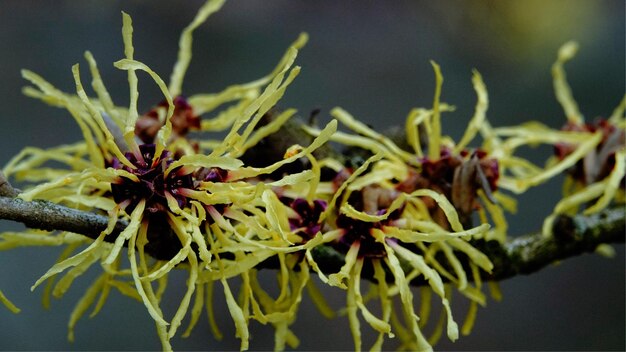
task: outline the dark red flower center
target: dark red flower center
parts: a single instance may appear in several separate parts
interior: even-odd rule
[[[579,161],[572,167],[567,172],[576,180],[581,183],[587,185],[601,180],[607,177],[614,168],[616,152],[625,145],[625,131],[619,128],[606,119],[598,118],[592,123],[578,124],[570,122],[563,126],[561,130],[566,131],[591,132],[592,133],[599,131],[602,133],[602,139],[596,148]],[[554,147],[555,154],[558,159],[562,160],[575,151],[578,145],[567,143],[557,143]],[[624,188],[625,183],[623,178],[620,186]]]
[[[289,218],[290,227],[293,232],[297,230],[297,234],[307,241],[311,239],[321,230],[322,226],[320,222],[320,217],[321,215],[327,207],[326,201],[315,199],[311,205],[307,200],[300,198],[294,200],[288,199],[282,199],[282,201],[293,209],[297,215],[296,217]]]
[[[378,258],[386,256],[386,252],[383,245],[375,239],[372,233],[372,229],[381,229],[400,217],[403,210],[402,208],[394,211],[390,214],[386,220],[377,222],[368,222],[352,218],[344,214],[340,214],[337,218],[336,223],[337,228],[342,229],[344,232],[338,242],[334,244],[337,250],[343,253],[347,252],[353,244],[359,243],[359,257],[374,258]],[[387,209],[380,209],[377,214],[380,215],[385,213]]]
[[[454,205],[464,226],[470,226],[472,213],[481,206],[478,200],[478,190],[482,190],[490,201],[495,203],[492,193],[498,189],[499,169],[498,160],[488,157],[486,152],[480,149],[472,151],[463,150],[458,154],[454,154],[450,149],[443,149],[440,154],[440,159],[434,160],[426,157],[422,159],[421,170],[412,170],[406,180],[397,184],[396,189],[403,192],[410,193],[418,189],[430,189],[442,194]],[[432,199],[425,197],[424,201],[429,209],[434,220],[446,229],[449,225],[445,215],[439,206]]]
[[[182,167],[174,168],[166,176],[165,172],[167,168],[173,161],[168,151],[163,151],[160,157],[155,158],[155,144],[143,144],[139,146],[140,156],[130,152],[125,153],[126,158],[137,168],[131,168],[116,161],[113,167],[127,171],[137,177],[138,181],[122,176],[110,186],[114,200],[119,204],[127,203],[126,208],[127,212],[131,212],[141,200],[146,200],[146,209],[150,212],[164,211],[168,209],[166,194],[173,196],[177,200],[179,207],[185,207],[188,202],[187,198],[179,194],[182,188],[192,189],[194,185],[191,173],[185,172]]]
[[[173,99],[174,110],[171,118],[172,130],[174,137],[184,137],[188,134],[190,130],[199,130],[201,122],[199,116],[195,115],[192,107],[183,96],[178,96]],[[168,107],[168,103],[164,100],[155,107],[143,115],[138,118],[135,128],[135,135],[141,139],[143,143],[149,144],[154,142],[159,129],[163,126],[164,122],[161,117],[166,114]]]

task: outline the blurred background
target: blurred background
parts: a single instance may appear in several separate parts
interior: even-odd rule
[[[550,69],[560,45],[571,39],[580,42],[579,55],[565,67],[575,96],[586,119],[609,115],[625,93],[625,33],[624,2],[619,0],[403,1],[392,2],[255,0],[229,2],[195,33],[192,63],[183,87],[185,95],[218,91],[230,84],[251,81],[269,72],[286,49],[302,30],[308,32],[311,39],[296,61],[304,69],[280,103],[282,107],[296,107],[305,118],[313,109],[321,108],[323,121],[333,106],[340,106],[379,130],[402,123],[411,107],[432,105],[434,79],[429,59],[440,63],[445,80],[441,100],[457,106],[457,112],[443,116],[443,130],[453,137],[459,138],[474,110],[475,96],[470,80],[472,68],[480,70],[490,94],[489,120],[498,127],[535,119],[556,128],[566,120],[554,97]],[[22,96],[20,69],[30,68],[64,91],[74,90],[70,66],[82,62],[84,50],[91,50],[97,60],[105,82],[119,106],[128,103],[126,76],[111,65],[122,57],[121,10],[133,16],[135,55],[167,80],[176,57],[179,32],[188,24],[203,1],[30,1],[0,1],[0,166],[26,146],[49,147],[78,140],[81,134],[68,113]],[[501,283],[504,299],[479,310],[473,333],[451,344],[444,336],[435,349],[441,350],[625,350],[625,284],[624,245],[617,245],[615,259],[586,255],[549,267],[534,275],[510,279]],[[0,350],[160,350],[153,322],[142,305],[113,292],[103,311],[92,319],[81,319],[76,329],[76,340],[72,345],[66,340],[68,315],[95,275],[94,269],[78,280],[62,300],[54,300],[50,311],[41,308],[41,287],[31,294],[29,288],[57,259],[59,248],[29,248],[0,253],[0,288],[23,311],[16,316],[0,307]],[[327,322],[305,298],[294,330],[301,340],[300,350],[353,350],[345,316]],[[521,196],[519,213],[510,218],[511,235],[535,231],[560,197],[558,179]],[[210,334],[205,316],[188,339],[175,338],[172,345],[179,350],[235,350],[240,347],[222,297],[216,296],[216,308],[225,339],[217,342]],[[264,350],[273,349],[273,329],[253,323],[251,349]],[[145,111],[162,97],[145,78],[140,83],[140,111]],[[183,294],[185,275],[175,275],[168,288],[177,297]],[[334,308],[344,305],[344,292],[324,290]],[[463,322],[466,304],[462,298],[452,302],[457,322]],[[20,229],[19,225],[0,220],[0,231]],[[363,323],[364,340],[372,342],[372,332]],[[176,307],[165,302],[165,311],[172,314]],[[275,276],[272,272],[262,274],[270,281]],[[385,347],[394,349],[392,340]]]

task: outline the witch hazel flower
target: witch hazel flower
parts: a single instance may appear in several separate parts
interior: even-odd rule
[[[445,195],[452,203],[459,214],[463,226],[471,226],[473,213],[483,208],[479,201],[479,189],[484,200],[488,200],[492,204],[499,204],[493,195],[498,189],[499,169],[497,160],[488,156],[487,152],[479,148],[471,152],[465,149],[456,154],[448,148],[443,148],[438,159],[433,160],[428,157],[423,157],[420,171],[410,170],[411,174],[407,179],[396,186],[397,191],[409,193],[417,189],[430,189]],[[428,207],[435,222],[445,225],[445,214],[432,202],[428,202]]]
[[[173,102],[174,108],[170,119],[172,126],[172,139],[185,138],[190,131],[199,131],[201,126],[201,119],[199,115],[195,114],[194,110],[185,97],[179,95],[173,98]],[[158,132],[163,126],[169,106],[168,101],[162,101],[155,107],[138,118],[135,127],[135,134],[143,143],[150,144],[154,143],[156,137]]]
[[[501,180],[500,185],[516,193],[520,193],[531,187],[537,186],[562,173],[568,173],[564,185],[564,198],[557,203],[553,213],[544,221],[543,233],[550,236],[553,219],[559,214],[575,214],[579,208],[586,205],[585,214],[595,213],[605,208],[614,201],[623,202],[623,182],[626,171],[626,152],[624,138],[626,96],[614,110],[608,119],[598,119],[594,122],[586,122],[578,107],[566,78],[564,64],[575,56],[579,46],[574,42],[568,42],[559,49],[557,59],[552,68],[555,94],[565,113],[567,121],[562,130],[554,130],[538,122],[529,122],[520,126],[510,127],[501,127],[485,130],[499,145],[499,153],[509,155],[504,159],[508,162],[502,165],[506,174]],[[515,155],[519,148],[541,144],[553,145],[556,154],[547,161],[545,167],[538,166]]]
[[[127,172],[135,178],[120,176],[117,182],[111,183],[111,191],[113,200],[131,213],[141,200],[147,201],[146,210],[152,213],[168,211],[168,201],[174,200],[180,208],[188,207],[188,201],[182,194],[185,189],[193,189],[194,185],[191,169],[180,166],[166,174],[167,168],[175,160],[171,158],[169,151],[165,150],[156,158],[156,146],[152,144],[140,144],[139,148],[141,161],[135,154],[128,152],[124,156],[136,167],[131,168],[118,162],[114,164],[114,168]]]
[[[566,123],[561,130],[568,131],[587,132],[591,134],[599,131],[602,135],[601,140],[594,151],[587,154],[573,166],[567,170],[567,173],[576,184],[585,185],[589,185],[602,180],[611,174],[616,164],[616,155],[625,142],[625,131],[617,126],[614,122],[604,118],[596,118],[592,123],[582,123],[578,124],[571,122]],[[558,160],[562,160],[571,154],[576,151],[576,145],[568,143],[557,143],[554,147],[555,156]],[[620,187],[624,189],[624,178],[622,178]]]
[[[223,219],[234,220],[232,233],[229,237],[222,235],[223,221],[218,221],[210,226],[217,240],[210,244],[221,269],[205,273],[201,280],[211,283],[219,280],[226,285],[229,278],[240,277],[241,283],[236,304],[240,310],[237,329],[238,336],[242,337],[242,346],[248,335],[246,325],[252,320],[265,324],[272,324],[275,329],[275,350],[282,350],[287,346],[295,348],[300,342],[289,326],[295,322],[305,287],[312,294],[315,302],[322,306],[323,299],[317,292],[309,278],[309,271],[316,271],[320,277],[325,277],[313,259],[312,251],[324,242],[321,230],[324,225],[320,215],[326,207],[326,202],[316,198],[320,175],[320,169],[312,152],[328,140],[336,128],[336,122],[332,121],[308,147],[294,145],[287,149],[282,160],[265,167],[248,167],[227,171],[228,184],[219,184],[201,181],[200,186],[211,192],[214,187],[228,186],[238,191],[231,194],[239,199],[238,209],[230,206],[223,213]],[[257,267],[267,261],[275,263],[279,294],[272,296],[257,278]],[[300,158],[309,159],[312,168],[293,174],[288,174],[277,180],[272,180],[275,171]],[[245,214],[263,212],[264,216],[252,218]],[[223,177],[219,172],[210,172],[206,177]],[[270,124],[262,126],[261,131],[269,126],[273,129]],[[328,315],[332,315],[328,309],[323,310]],[[221,253],[227,253],[226,257],[221,257]],[[252,181],[247,183],[242,180]]]
[[[454,107],[440,101],[441,89],[443,79],[438,65],[432,62],[436,76],[436,90],[432,109],[414,108],[406,118],[406,144],[412,151],[405,150],[388,138],[360,122],[346,111],[340,108],[332,109],[331,115],[359,135],[337,132],[331,139],[348,146],[360,148],[375,154],[380,153],[384,157],[372,165],[372,168],[359,186],[375,184],[387,190],[388,198],[399,192],[409,193],[420,188],[431,189],[443,194],[453,203],[464,225],[471,225],[474,214],[478,213],[481,223],[491,223],[495,225],[487,234],[487,239],[505,240],[508,226],[504,217],[504,211],[516,212],[516,200],[497,190],[504,188],[501,182],[501,164],[508,155],[498,152],[498,144],[491,141],[491,137],[484,137],[484,145],[477,148],[467,147],[488,123],[486,117],[488,105],[488,95],[482,78],[478,72],[473,73],[472,80],[478,99],[474,113],[460,141],[456,143],[449,137],[441,133],[441,113],[453,111]],[[445,218],[441,211],[432,201],[426,200],[431,211],[431,217],[442,226],[447,226]],[[345,172],[333,162],[326,163],[337,172]],[[308,132],[314,134],[319,133],[313,128],[308,128]]]
[[[134,59],[131,17],[123,13],[123,37],[126,57],[114,64],[117,68],[127,71],[130,91],[130,105],[126,108],[116,107],[106,90],[92,55],[86,54],[97,98],[89,98],[82,84],[78,64],[72,68],[77,94],[63,93],[29,70],[24,75],[36,88],[26,89],[27,94],[68,110],[80,127],[84,141],[73,145],[43,150],[31,148],[18,155],[6,168],[7,174],[17,175],[26,180],[44,183],[26,190],[19,196],[25,200],[42,199],[110,214],[109,225],[94,242],[69,234],[40,233],[56,245],[67,245],[68,249],[55,265],[35,283],[34,288],[59,273],[67,272],[54,289],[60,297],[69,287],[74,279],[98,261],[105,271],[84,294],[71,316],[68,337],[74,339],[73,329],[79,318],[95,303],[95,312],[99,310],[112,288],[142,301],[157,325],[157,331],[164,350],[172,349],[169,341],[177,332],[193,301],[189,333],[197,321],[205,299],[202,292],[212,289],[214,282],[220,281],[243,348],[248,349],[248,315],[236,301],[228,284],[228,279],[240,275],[274,254],[305,249],[292,245],[296,238],[291,234],[283,207],[273,189],[300,184],[306,186],[317,174],[309,169],[266,184],[255,179],[309,154],[325,142],[336,128],[336,122],[331,122],[319,137],[306,147],[301,147],[283,160],[264,167],[246,167],[237,158],[277,128],[296,111],[288,109],[275,124],[259,129],[255,128],[263,115],[276,104],[300,70],[293,66],[299,47],[306,41],[306,35],[297,41],[270,75],[249,85],[233,86],[220,95],[186,100],[180,96],[183,76],[190,59],[191,32],[224,2],[211,0],[201,8],[195,20],[182,34],[179,57],[169,86],[145,64]],[[219,128],[230,128],[225,138],[217,143],[200,144],[196,149],[187,137],[187,133],[198,126],[196,117],[227,101],[233,101],[245,96],[237,111],[231,109],[229,122]],[[159,307],[168,274],[174,267],[188,271],[187,288],[173,317],[167,319]],[[138,71],[147,73],[162,92],[165,102],[143,115],[138,114]],[[109,236],[118,219],[126,220],[128,225],[113,241]],[[24,245],[47,242],[32,240],[30,234],[13,236]],[[51,169],[46,167],[48,161],[59,161],[69,167]],[[128,246],[127,261],[121,260],[124,246]],[[242,290],[252,290],[249,281]],[[147,257],[148,253],[157,253],[154,259]],[[88,245],[76,253],[82,243]],[[96,303],[98,294],[105,298]],[[319,240],[307,244],[313,247]]]
[[[578,49],[578,45],[573,42],[568,42],[560,48],[556,62],[552,66],[555,94],[567,117],[567,124],[560,130],[551,129],[538,122],[531,122],[515,127],[504,127],[494,128],[489,132],[494,135],[500,144],[500,152],[511,155],[511,162],[505,166],[514,177],[508,177],[501,183],[506,183],[507,188],[518,193],[542,183],[566,170],[573,168],[581,160],[586,158],[587,170],[586,183],[593,183],[596,173],[602,169],[606,169],[605,162],[610,154],[618,152],[622,146],[620,129],[624,127],[624,108],[625,98],[614,111],[609,119],[593,127],[594,124],[586,124],[572,95],[571,89],[567,82],[564,67],[564,63],[572,59]],[[555,146],[556,156],[547,162],[544,169],[514,155],[519,147],[532,146],[539,144],[546,144]],[[604,146],[603,160],[591,161]],[[609,135],[617,131],[609,141]],[[596,171],[591,171],[595,166],[600,168]]]
[[[431,190],[418,190],[411,194],[401,193],[389,202],[383,202],[385,208],[373,209],[370,197],[378,192],[372,192],[369,185],[362,188],[352,187],[365,181],[369,175],[365,172],[372,164],[381,159],[382,155],[375,155],[354,171],[344,180],[328,202],[328,206],[321,216],[327,224],[333,224],[323,233],[323,241],[345,255],[345,263],[339,272],[328,276],[318,275],[322,281],[347,290],[347,312],[356,349],[361,350],[361,340],[359,312],[371,327],[379,332],[379,337],[373,346],[373,350],[381,350],[385,335],[393,337],[397,331],[406,349],[429,349],[430,345],[421,332],[413,306],[413,297],[408,283],[422,272],[416,269],[408,280],[405,274],[405,267],[400,265],[400,261],[414,262],[416,255],[427,266],[426,261],[432,261],[432,255],[423,256],[413,252],[423,250],[426,254],[429,242],[434,246],[434,242],[451,240],[452,245],[442,245],[452,261],[459,263],[451,248],[471,253],[471,257],[485,270],[491,270],[491,263],[484,255],[459,238],[484,235],[490,226],[485,224],[465,232],[453,207],[444,197]],[[367,306],[368,302],[361,293],[361,275],[364,265],[375,272],[375,288],[383,313],[381,317],[376,317]],[[432,197],[436,203],[445,208],[454,232],[450,232],[431,222],[420,198]],[[452,275],[439,265],[438,269],[446,273],[448,280],[457,283],[484,303],[484,296],[468,285],[464,271],[458,265]],[[436,284],[442,279],[433,268],[425,274],[435,279],[436,293],[441,296],[444,307],[450,307],[443,285]],[[397,314],[392,308],[392,297],[399,295],[403,309],[400,314],[406,322],[406,327],[401,326]],[[455,340],[458,335],[458,327],[448,314],[448,336]],[[369,207],[368,212],[355,208],[347,200],[356,202],[358,208]],[[389,270],[394,274],[393,280],[384,277]],[[388,281],[396,282],[397,286],[389,287]],[[413,248],[419,241],[421,249]],[[437,252],[432,247],[431,252]]]
[[[465,239],[484,235],[490,225],[484,224],[468,230],[464,230],[452,205],[446,198],[432,190],[420,189],[409,194],[401,192],[387,207],[368,213],[349,204],[348,198],[361,206],[366,203],[364,189],[352,189],[351,185],[358,184],[370,175],[364,171],[381,155],[376,155],[356,170],[343,184],[331,201],[325,215],[334,219],[334,229],[324,234],[325,240],[338,251],[345,254],[345,263],[339,272],[328,276],[327,283],[347,290],[347,310],[356,350],[362,349],[359,313],[372,328],[379,332],[379,337],[372,347],[373,351],[382,349],[385,336],[398,336],[402,341],[402,346],[407,349],[426,350],[431,348],[428,340],[423,336],[414,307],[410,283],[414,279],[421,276],[441,299],[447,315],[447,336],[454,341],[458,337],[458,327],[450,312],[450,305],[441,275],[464,291],[480,296],[484,304],[484,297],[468,284],[466,273],[461,267],[454,251],[464,252],[470,257],[473,264],[487,271],[491,270],[492,266],[487,257],[471,246]],[[375,316],[361,292],[361,277],[364,267],[374,271],[374,286],[382,313],[380,317]],[[432,198],[444,211],[452,231],[447,230],[431,221],[422,201],[424,197]],[[428,264],[434,259],[432,252],[443,251],[454,269],[451,274],[438,263]],[[402,308],[398,314],[392,307],[393,297],[398,297]],[[338,215],[333,215],[333,206],[338,210]],[[335,206],[338,198],[343,199]],[[402,319],[405,326],[400,325]]]
[[[87,96],[82,86],[77,65],[72,68],[77,88],[76,97],[60,92],[35,74],[25,71],[23,75],[40,89],[39,94],[68,109],[81,127],[91,165],[79,173],[70,173],[23,193],[21,197],[25,199],[38,198],[81,205],[109,212],[111,219],[110,226],[93,242],[80,252],[62,260],[51,268],[32,288],[56,274],[69,269],[68,277],[75,277],[99,259],[106,270],[117,263],[122,247],[128,242],[128,257],[135,290],[156,322],[164,349],[170,349],[168,340],[174,335],[187,309],[189,298],[193,293],[198,270],[207,266],[211,259],[206,244],[199,234],[198,226],[203,215],[200,209],[178,192],[182,189],[195,187],[190,177],[191,170],[175,163],[166,147],[172,128],[170,119],[174,110],[171,96],[162,80],[145,65],[133,59],[131,18],[125,14],[123,32],[127,58],[115,64],[120,68],[128,70],[131,93],[131,104],[123,116],[109,99],[92,56],[86,54],[94,79],[94,86],[99,98],[96,102]],[[159,129],[154,144],[138,144],[135,138],[137,95],[137,77],[134,70],[146,71],[161,89],[168,103],[168,107],[164,125]],[[183,300],[171,322],[166,322],[158,305],[159,295],[155,294],[151,282],[159,280],[182,261],[186,261],[190,271],[190,284]],[[173,242],[174,246],[171,252],[166,254],[167,260],[159,264],[156,269],[148,267],[143,248],[150,239],[151,244]],[[69,337],[73,339],[72,326],[93,301],[93,293],[106,289],[104,285],[96,285],[89,289],[72,315]],[[128,217],[129,223],[111,245],[104,240],[119,217]],[[191,246],[192,241],[198,246],[202,266]],[[137,262],[135,249],[139,250],[139,266]]]
[[[388,138],[365,125],[340,108],[332,109],[331,115],[359,135],[337,132],[330,139],[337,142],[369,151],[373,156],[357,170],[349,170],[333,160],[321,160],[321,164],[334,170],[338,176],[333,182],[322,183],[319,188],[332,196],[326,216],[335,220],[334,242],[346,255],[346,264],[340,273],[329,276],[329,283],[348,290],[351,321],[356,347],[361,348],[356,311],[360,310],[357,278],[364,263],[375,262],[393,271],[395,282],[404,283],[393,290],[396,294],[401,293],[407,327],[400,326],[395,313],[385,313],[384,324],[372,319],[367,321],[383,335],[392,333],[390,322],[395,321],[396,330],[408,349],[423,349],[430,348],[420,329],[427,319],[415,324],[410,318],[415,315],[406,275],[419,276],[422,272],[431,285],[427,295],[433,292],[441,297],[445,307],[450,306],[446,298],[450,291],[443,289],[443,278],[454,285],[472,301],[466,321],[461,330],[465,335],[471,330],[478,304],[484,305],[486,301],[478,273],[480,269],[490,271],[492,266],[488,259],[471,245],[470,238],[504,241],[508,230],[503,210],[515,211],[515,200],[500,192],[500,160],[506,155],[498,154],[497,144],[488,138],[481,148],[468,148],[469,144],[487,123],[488,95],[480,74],[474,72],[472,79],[478,98],[474,115],[459,143],[441,134],[441,113],[455,110],[451,105],[440,102],[442,79],[438,64],[433,63],[436,76],[435,96],[432,109],[412,109],[406,120],[406,140],[412,152],[401,148]],[[456,256],[463,252],[472,259],[471,281]],[[448,337],[457,339],[458,329],[450,315],[448,319]],[[403,261],[424,264],[429,270],[424,267],[393,266]],[[477,214],[482,225],[472,228],[472,222]],[[434,343],[441,328],[440,324],[430,340]],[[381,304],[386,306],[388,298],[381,294]],[[315,128],[307,128],[308,132],[314,135],[319,133]],[[339,197],[338,215],[332,215]],[[380,348],[382,339],[375,344],[375,350]],[[372,315],[363,313],[366,319]],[[442,263],[438,256],[445,258]]]
[[[224,211],[224,217],[239,220],[231,237],[225,239],[220,235],[213,248],[218,253],[227,252],[235,257],[217,259],[225,267],[219,271],[207,272],[204,280],[209,282],[229,279],[236,276],[240,277],[242,284],[239,290],[237,303],[241,310],[241,318],[247,323],[252,320],[265,324],[272,324],[275,329],[275,350],[283,350],[287,346],[294,348],[300,343],[290,327],[296,320],[298,308],[302,300],[305,289],[314,295],[314,302],[324,302],[309,279],[311,270],[324,277],[313,258],[312,251],[323,243],[321,213],[326,207],[326,201],[309,198],[315,196],[315,186],[319,181],[314,170],[306,170],[302,173],[289,175],[280,180],[266,183],[272,187],[249,199],[248,204],[242,205],[240,210],[230,207]],[[271,295],[258,278],[258,265],[268,261],[275,263],[279,294]],[[315,160],[311,153],[312,149],[295,146],[285,153],[286,161],[303,153],[311,160]],[[258,212],[261,206],[265,208],[265,218],[251,221],[243,220],[244,212]],[[290,198],[291,196],[308,194],[308,198]],[[248,332],[240,332],[238,327],[239,336],[246,335]],[[267,222],[265,227],[259,220]],[[326,309],[326,315],[333,315]],[[259,208],[253,208],[258,202]],[[274,172],[268,168],[268,173]]]
[[[321,214],[327,209],[327,202],[320,199],[313,200],[312,204],[303,198],[291,199],[281,199],[289,208],[293,210],[292,214],[289,218],[290,230],[307,240],[312,239],[322,229]]]
[[[556,159],[562,162],[575,155],[581,150],[585,150],[585,154],[566,170],[568,175],[564,188],[565,198],[559,202],[555,208],[554,213],[575,213],[579,207],[587,203],[584,214],[591,214],[606,208],[614,201],[624,203],[624,189],[626,173],[626,117],[624,112],[626,108],[626,95],[614,110],[608,119],[598,118],[590,123],[585,121],[573,97],[564,72],[563,64],[574,57],[578,47],[576,43],[568,42],[560,49],[557,61],[552,67],[556,95],[566,114],[568,122],[563,126],[562,131],[581,132],[587,135],[589,140],[597,140],[595,148],[587,150],[582,148],[582,140],[575,143],[561,142],[555,144]]]
[[[182,336],[190,336],[205,307],[213,333],[218,338],[222,335],[215,323],[212,298],[217,284],[221,286],[242,350],[249,349],[249,325],[254,322],[274,326],[275,350],[297,347],[299,341],[292,328],[306,289],[325,316],[334,315],[316,290],[311,274],[323,283],[346,291],[346,313],[356,350],[362,349],[361,321],[379,334],[371,350],[382,350],[386,338],[399,338],[401,350],[431,350],[444,331],[451,341],[471,330],[478,306],[487,302],[482,289],[481,270],[488,273],[494,268],[488,257],[474,247],[474,240],[506,240],[507,226],[503,212],[515,210],[515,201],[500,190],[520,193],[567,169],[570,174],[566,186],[567,197],[556,206],[555,213],[571,213],[584,206],[587,213],[601,210],[612,202],[623,202],[625,162],[624,137],[626,98],[609,119],[585,124],[570,93],[562,67],[576,49],[566,45],[553,68],[556,94],[569,119],[563,131],[552,131],[534,122],[517,128],[492,128],[487,121],[488,95],[480,74],[473,72],[472,81],[479,101],[463,137],[457,143],[442,133],[441,115],[455,108],[440,101],[443,79],[438,65],[432,62],[437,82],[432,108],[413,109],[406,118],[406,149],[365,125],[340,108],[332,109],[333,120],[322,129],[304,127],[314,138],[308,146],[292,145],[280,161],[245,165],[243,156],[297,113],[294,109],[285,110],[267,122],[263,119],[275,107],[301,69],[294,64],[298,51],[308,40],[305,33],[296,40],[268,75],[249,83],[233,85],[218,93],[183,95],[183,81],[191,59],[192,32],[224,4],[224,0],[208,0],[180,36],[178,58],[168,83],[135,56],[130,15],[123,14],[124,58],[113,65],[128,74],[130,102],[127,107],[116,106],[107,91],[93,55],[85,53],[92,79],[93,98],[84,88],[78,64],[71,68],[77,92],[64,93],[31,71],[23,71],[23,76],[34,85],[23,90],[28,95],[68,111],[81,129],[82,142],[46,149],[28,147],[8,164],[4,173],[29,184],[20,197],[26,200],[42,199],[110,216],[108,227],[93,241],[72,233],[28,231],[0,234],[0,251],[19,246],[63,246],[59,259],[32,287],[45,284],[44,305],[50,296],[61,297],[84,271],[98,264],[103,270],[78,301],[68,323],[68,338],[73,341],[75,325],[91,307],[97,315],[113,290],[142,302],[155,322],[163,350],[172,350],[170,339],[178,334],[185,317],[191,318]],[[313,153],[329,140],[365,150],[367,161],[348,166],[332,158],[317,160]],[[176,269],[188,273],[185,289],[174,315],[168,316],[161,308],[170,272]],[[514,154],[519,147],[539,143],[555,144],[556,156],[547,168],[537,167]],[[139,73],[146,73],[161,92],[160,102],[143,114],[138,113]],[[460,328],[451,313],[452,288],[471,300],[465,323]],[[314,254],[317,249],[338,252],[344,264],[332,273],[321,271]],[[430,321],[430,300],[434,294],[442,303],[441,315],[430,336],[424,336]],[[276,287],[267,287],[257,272],[267,264],[276,268]],[[311,167],[283,173],[286,165],[305,159]],[[199,133],[224,131],[224,139],[196,139]],[[421,284],[419,309],[411,286]],[[112,235],[118,219],[127,224],[121,233]],[[17,310],[0,291],[0,301],[11,310]],[[354,133],[336,132],[338,120]],[[477,134],[484,138],[481,147],[470,147]],[[362,293],[362,278],[371,280],[368,293]],[[337,174],[332,180],[322,178],[322,170]],[[242,282],[238,289],[231,288],[233,280]]]

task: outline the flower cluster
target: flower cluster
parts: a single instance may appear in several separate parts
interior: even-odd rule
[[[502,187],[506,187],[515,193],[520,193],[531,187],[541,184],[562,173],[567,174],[563,186],[564,198],[557,203],[552,214],[544,222],[543,233],[547,236],[551,235],[552,223],[558,214],[572,215],[577,213],[582,206],[585,215],[599,212],[615,202],[619,204],[624,204],[624,178],[626,174],[626,150],[625,137],[626,119],[624,114],[626,107],[626,95],[607,119],[599,118],[593,123],[586,123],[574,99],[565,74],[564,63],[573,58],[578,50],[578,44],[569,41],[559,49],[557,60],[552,67],[555,94],[565,113],[567,120],[561,130],[555,130],[537,122],[530,122],[521,126],[492,128],[486,125],[484,134],[492,138],[494,146],[498,146],[498,157],[508,156],[504,172],[511,176],[500,182]],[[545,162],[545,167],[539,166],[515,155],[521,147],[529,146],[533,147],[540,144],[552,145],[555,154]]]
[[[432,108],[415,108],[406,116],[406,148],[366,126],[340,107],[330,111],[333,118],[324,128],[301,126],[311,138],[306,146],[295,144],[286,149],[281,160],[247,166],[242,160],[296,113],[292,109],[267,117],[301,69],[292,65],[308,37],[300,35],[270,74],[249,84],[233,85],[218,93],[182,96],[182,83],[190,61],[192,32],[223,4],[224,0],[208,0],[181,35],[178,59],[168,85],[147,65],[134,58],[131,17],[123,15],[124,58],[114,64],[128,75],[130,102],[127,107],[116,105],[111,99],[91,53],[84,54],[91,73],[93,97],[83,87],[78,64],[71,68],[77,92],[64,93],[31,71],[22,74],[34,86],[25,89],[26,94],[68,111],[81,129],[83,141],[50,149],[26,148],[6,165],[3,172],[28,186],[19,196],[25,200],[41,199],[109,216],[109,226],[94,240],[73,233],[28,231],[0,235],[0,249],[35,245],[65,246],[62,256],[32,287],[47,282],[46,292],[60,298],[80,274],[97,263],[103,272],[82,296],[70,318],[68,339],[73,340],[75,323],[92,307],[95,316],[113,289],[142,302],[155,322],[164,351],[172,349],[170,341],[188,315],[190,323],[182,336],[189,336],[205,305],[216,337],[221,334],[213,322],[211,295],[215,284],[220,284],[243,351],[249,347],[249,324],[254,321],[275,326],[275,350],[298,346],[298,339],[289,327],[294,323],[306,288],[324,315],[334,316],[318,292],[312,273],[324,284],[346,291],[346,311],[356,350],[362,350],[361,318],[379,334],[371,350],[381,350],[386,337],[398,337],[404,350],[429,350],[445,330],[451,341],[471,331],[478,305],[486,305],[482,279],[494,266],[475,244],[480,240],[505,242],[508,230],[504,212],[515,212],[515,200],[501,191],[519,193],[569,168],[575,189],[555,208],[556,213],[599,199],[585,211],[595,211],[623,198],[625,160],[623,102],[611,118],[594,125],[584,124],[569,93],[561,66],[567,55],[561,53],[554,69],[556,92],[570,118],[564,131],[553,131],[537,124],[495,129],[487,122],[488,94],[481,75],[474,71],[472,81],[478,98],[474,114],[460,142],[442,134],[441,115],[455,108],[440,101],[443,81],[438,64],[432,63],[437,78]],[[170,271],[183,269],[189,274],[185,292],[173,317],[166,317],[160,306]],[[518,146],[553,142],[558,155],[543,169],[515,155]],[[162,101],[143,115],[138,112],[138,73],[145,73],[163,94]],[[366,155],[365,161],[348,164],[342,157],[315,152],[330,140]],[[469,311],[460,330],[452,314],[451,301],[453,288],[471,301]],[[271,295],[256,274],[261,266],[274,266],[279,281],[278,296]],[[430,316],[430,298],[434,292],[444,308],[429,337],[423,333]],[[333,270],[321,265],[319,251],[332,251],[343,261]],[[194,131],[225,133],[221,140],[195,138]],[[421,285],[419,314],[415,309],[413,285]],[[128,225],[114,237],[113,230],[120,221]],[[369,281],[369,293],[362,294],[362,279]],[[230,285],[236,277],[242,282],[237,292]],[[477,136],[483,137],[481,146],[469,147]],[[12,310],[16,309],[0,292],[0,300]],[[491,285],[493,297],[498,297],[497,286]]]

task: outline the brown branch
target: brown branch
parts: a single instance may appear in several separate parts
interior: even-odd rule
[[[541,233],[536,233],[512,239],[500,247],[503,253],[499,254],[486,252],[494,264],[494,271],[490,279],[501,280],[521,274],[530,274],[560,260],[586,253],[594,252],[599,244],[620,243],[625,243],[625,210],[623,206],[616,206],[598,213],[590,215],[577,215],[573,217],[562,215],[557,218],[553,227],[553,236],[545,236]]]
[[[55,230],[71,232],[81,234],[93,239],[97,238],[102,231],[106,229],[109,220],[108,217],[90,212],[77,210],[50,202],[41,200],[27,201],[18,198],[0,197],[0,219],[10,220],[22,223],[30,228],[51,231]],[[121,231],[128,225],[126,221],[120,220],[116,225],[112,233],[106,237],[105,241],[114,242]]]
[[[560,216],[554,227],[554,236],[547,237],[539,233],[530,234],[512,239],[504,244],[494,241],[475,241],[474,245],[488,256],[495,265],[492,274],[483,274],[485,279],[498,281],[518,275],[533,273],[557,261],[595,251],[598,245],[606,243],[625,243],[625,213],[623,207],[616,207],[591,215],[578,215],[574,217]],[[46,201],[25,201],[18,198],[0,197],[0,219],[10,220],[20,222],[31,228],[73,232],[95,239],[108,225],[108,217],[93,213],[74,209]],[[320,246],[314,250],[314,256],[323,271],[328,273],[337,272],[343,264],[343,255],[329,246]],[[160,248],[164,245],[173,245],[171,241],[162,244],[146,247],[147,254],[165,261],[177,252],[171,248]],[[105,241],[112,242],[127,225],[127,221],[119,220],[111,234],[105,237]],[[274,267],[273,263],[269,262],[263,267]]]
[[[28,227],[43,230],[51,231],[55,230],[71,232],[81,234],[93,239],[97,238],[101,232],[107,228],[109,220],[107,217],[93,213],[74,209],[43,200],[27,201],[17,198],[20,191],[12,186],[6,178],[2,171],[0,171],[0,219],[10,220],[22,223]],[[106,239],[107,241],[114,242],[118,235],[127,225],[127,221],[119,220],[113,231]]]

